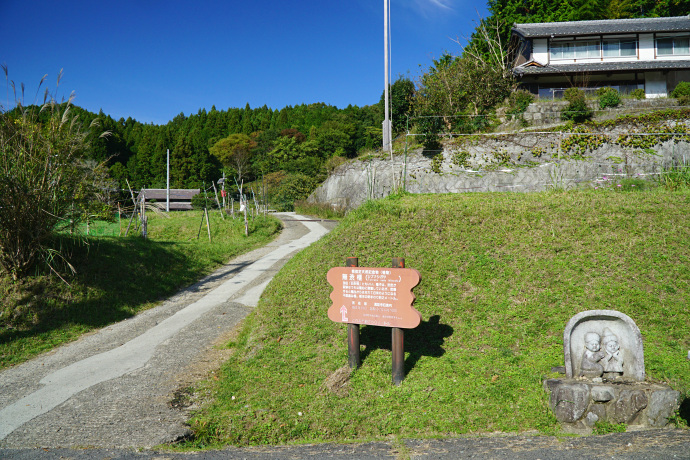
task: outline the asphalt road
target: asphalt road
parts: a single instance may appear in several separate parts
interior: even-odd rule
[[[576,438],[561,438],[550,436],[514,436],[468,437],[440,440],[406,440],[403,445],[388,443],[333,444],[248,448],[230,448],[222,450],[180,453],[160,450],[139,451],[132,449],[105,449],[101,448],[63,449],[0,449],[0,457],[14,460],[43,459],[72,459],[77,460],[110,459],[135,460],[206,460],[233,459],[263,460],[286,459],[356,459],[367,460],[390,459],[438,460],[463,459],[489,459],[560,460],[601,459],[653,460],[690,459],[690,430],[657,430],[642,432],[624,433]]]

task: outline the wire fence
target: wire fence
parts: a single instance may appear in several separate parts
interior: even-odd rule
[[[587,185],[594,188],[622,186],[621,182],[627,179],[661,180],[667,175],[685,174],[690,177],[690,135],[684,122],[671,127],[643,133],[620,129],[608,131],[539,131],[466,134],[457,132],[447,132],[439,135],[444,141],[444,147],[437,149],[423,149],[422,154],[409,161],[410,139],[420,134],[406,133],[404,155],[391,156],[390,166],[370,165],[365,169],[366,199],[381,197],[400,189],[415,192],[537,191],[553,188],[573,188]]]
[[[576,131],[555,131],[551,130],[535,131],[482,133],[445,132],[438,135],[439,140],[444,140],[445,144],[436,149],[425,148],[421,151],[425,156],[433,158],[434,154],[462,151],[470,155],[479,153],[496,152],[501,149],[508,154],[514,154],[513,164],[541,158],[545,155],[553,160],[575,160],[596,159],[597,149],[617,149],[623,158],[649,158],[661,151],[675,161],[680,157],[680,163],[686,164],[690,158],[688,154],[688,144],[690,144],[690,134],[686,125],[680,123],[665,130],[661,129],[651,132],[633,132],[625,130],[599,131],[580,130]],[[409,139],[426,135],[408,132],[405,136],[404,149],[408,153],[410,146]],[[498,159],[506,159],[504,154]]]

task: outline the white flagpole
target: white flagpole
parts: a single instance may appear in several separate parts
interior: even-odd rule
[[[389,0],[384,0],[384,75],[385,73],[384,83],[385,118],[383,124],[383,152],[392,152],[392,139],[390,115],[389,102],[389,21]]]

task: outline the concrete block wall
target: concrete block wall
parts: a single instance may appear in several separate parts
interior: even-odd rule
[[[598,101],[594,100],[588,102],[589,107],[594,111],[594,120],[603,120],[615,118],[627,114],[640,114],[650,110],[657,110],[663,108],[668,108],[677,107],[678,103],[676,99],[668,98],[656,98],[639,100],[633,99],[623,99],[620,107],[612,108],[600,109]],[[529,126],[537,126],[558,124],[562,122],[561,117],[561,113],[568,106],[568,101],[554,101],[543,100],[534,102],[528,106],[522,117]],[[504,118],[505,122],[509,121]]]

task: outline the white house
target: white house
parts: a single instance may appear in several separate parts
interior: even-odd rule
[[[647,98],[665,96],[681,81],[690,81],[690,16],[674,17],[515,24],[511,32],[511,56],[514,73],[519,77],[522,87],[542,97],[560,96],[565,89],[574,86],[590,89],[606,86],[613,87],[626,94],[637,88],[644,88]]]

